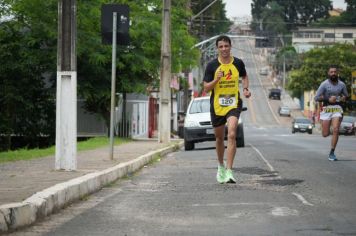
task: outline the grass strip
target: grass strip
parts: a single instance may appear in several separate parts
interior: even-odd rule
[[[35,148],[37,149],[21,149],[10,151],[0,152],[0,163],[7,162],[17,161],[22,160],[27,160],[44,157],[48,156],[55,155],[55,145],[50,147],[41,149]],[[109,146],[109,138],[105,137],[96,137],[83,141],[77,142],[77,150],[80,151],[90,150],[102,147]],[[115,138],[114,143],[116,145],[118,145],[132,141],[131,139],[125,138]]]

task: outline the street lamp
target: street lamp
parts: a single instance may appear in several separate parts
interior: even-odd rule
[[[190,22],[191,22],[199,16],[204,12],[216,2],[219,0],[215,0],[212,2],[203,9],[198,13],[195,15],[191,17]]]

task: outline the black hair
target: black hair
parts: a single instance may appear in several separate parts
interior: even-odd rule
[[[231,40],[228,36],[224,35],[220,35],[216,40],[216,46],[218,46],[218,42],[220,41],[224,41],[229,43],[231,46]]]
[[[338,66],[334,64],[330,65],[329,64],[329,69],[332,68],[336,68],[338,71]]]

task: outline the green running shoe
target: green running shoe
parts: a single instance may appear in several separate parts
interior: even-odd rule
[[[222,166],[218,165],[218,169],[216,177],[218,182],[221,184],[225,182],[226,174],[226,170],[224,166]]]
[[[234,177],[231,169],[226,169],[225,177],[225,181],[223,182],[228,183],[236,183],[236,181]]]

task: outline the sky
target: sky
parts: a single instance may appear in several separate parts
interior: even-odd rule
[[[226,8],[227,16],[228,18],[237,17],[241,17],[250,16],[251,14],[251,4],[252,0],[223,0],[226,4]],[[332,1],[334,8],[339,8],[346,9],[346,3],[342,0],[332,0]]]

